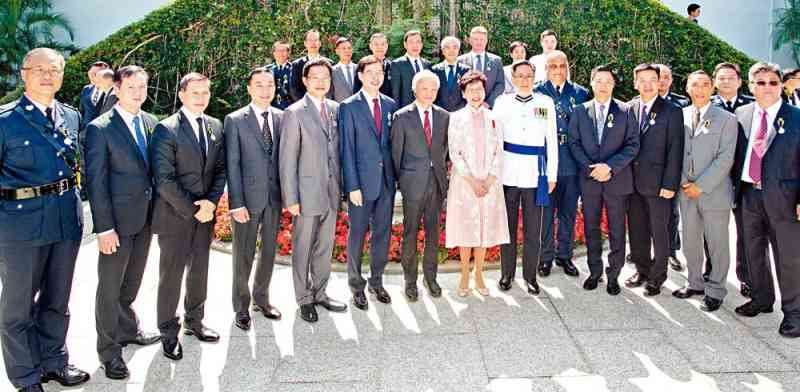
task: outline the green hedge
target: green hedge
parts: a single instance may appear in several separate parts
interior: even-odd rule
[[[293,58],[302,51],[302,33],[309,28],[317,28],[323,32],[323,53],[334,58],[333,43],[340,34],[354,37],[355,59],[368,53],[368,37],[374,31],[384,31],[390,36],[390,55],[402,55],[402,32],[414,26],[420,26],[425,35],[425,56],[438,59],[438,39],[445,34],[448,16],[428,2],[420,22],[411,21],[409,1],[394,0],[392,26],[379,26],[375,16],[376,0],[352,1],[316,0],[312,2],[245,0],[235,1],[177,0],[171,4],[153,12],[144,19],[120,30],[104,40],[76,54],[68,60],[62,96],[77,104],[80,89],[86,82],[85,70],[96,60],[108,60],[114,67],[134,63],[145,66],[151,73],[150,98],[147,109],[156,113],[169,113],[177,109],[176,86],[181,75],[192,70],[205,73],[211,77],[213,99],[209,111],[220,116],[244,104],[247,96],[243,79],[251,67],[269,62],[272,41],[287,39],[294,43]],[[490,30],[490,50],[509,60],[506,48],[511,41],[520,40],[529,43],[532,53],[539,50],[538,33],[544,29],[554,29],[559,35],[560,47],[571,58],[573,79],[588,87],[589,69],[600,63],[612,63],[617,65],[623,79],[617,94],[625,99],[634,95],[630,74],[633,67],[640,62],[663,62],[673,66],[675,75],[674,90],[682,92],[687,73],[700,68],[711,71],[716,63],[723,61],[737,62],[745,69],[754,61],[700,27],[653,0],[504,0],[474,1],[460,0],[459,23],[462,39],[472,25],[483,24]]]

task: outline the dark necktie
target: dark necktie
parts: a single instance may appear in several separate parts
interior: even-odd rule
[[[51,107],[47,107],[45,111],[46,116],[48,121],[49,121],[51,126],[54,126],[54,119],[52,109]]]
[[[697,129],[700,122],[700,113],[699,109],[695,108],[694,107],[694,111],[692,123],[692,128],[695,133]]]
[[[600,104],[599,109],[600,110],[598,114],[597,115],[597,125],[596,123],[598,134],[598,144],[602,142],[602,138],[604,129],[605,121],[606,118],[605,113],[606,109],[604,104]]]
[[[727,101],[727,103],[726,104],[729,111],[732,112],[734,111],[734,105],[733,101]]]
[[[561,87],[559,86],[556,87],[557,96],[560,96],[561,94]]]
[[[476,63],[476,67],[478,71],[483,72],[484,70],[482,59],[483,56],[480,54],[477,55]]]
[[[263,119],[263,123],[261,131],[264,139],[267,145],[268,155],[272,155],[273,146],[274,142],[272,137],[271,130],[268,119],[269,111],[264,111],[262,114]]]
[[[413,60],[414,70],[414,72],[415,74],[419,72],[420,71],[418,63],[418,60]]]
[[[204,163],[207,157],[206,146],[206,138],[203,119],[202,120],[202,116],[197,118],[198,128],[198,140]]]
[[[455,83],[454,66],[452,65],[448,65],[448,70],[447,79],[448,89],[452,89],[453,88]]]
[[[144,161],[146,166],[148,166],[147,151],[146,138],[140,124],[141,119],[138,115],[133,118],[134,129],[136,137],[136,141],[138,149]]]
[[[646,105],[642,105],[640,116],[640,131],[643,131],[645,127],[647,114],[648,114]]]
[[[432,142],[432,131],[431,124],[429,116],[429,111],[425,109],[424,114],[424,120],[423,127],[426,143],[429,149],[431,148]]]
[[[106,96],[106,92],[102,92],[97,100],[95,107],[96,112],[99,113],[102,109],[105,102]]]
[[[380,140],[382,132],[381,110],[380,109],[378,98],[373,98],[373,107],[372,107],[376,130],[376,134],[379,140]]]

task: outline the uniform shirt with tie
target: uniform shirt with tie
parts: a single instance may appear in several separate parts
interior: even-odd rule
[[[599,102],[596,98],[594,101],[596,120],[596,126],[598,134],[598,139],[599,143],[602,143],[602,138],[604,133],[604,129],[611,99],[610,98],[605,102]]]
[[[47,118],[54,124],[58,123],[58,110],[56,110],[55,101],[54,99],[48,107],[36,101],[26,94],[25,95],[31,103],[32,102],[35,107]],[[47,115],[49,111],[52,115]]]
[[[729,100],[726,99],[720,95],[720,97],[722,100],[726,110],[730,111],[728,112],[733,112],[733,110],[734,106],[738,99],[738,95],[739,94],[735,95]]]
[[[193,130],[195,136],[201,148],[204,152],[204,157],[207,152],[207,147],[208,140],[205,134],[201,140],[199,132],[200,132],[198,120],[203,118],[202,114],[198,115],[193,113],[184,106],[181,108],[181,112],[186,116]],[[208,125],[204,119],[203,121],[203,131],[207,132],[207,127]],[[202,142],[205,141],[205,144]]]
[[[765,140],[769,140],[770,136],[776,131],[772,127],[782,104],[781,100],[778,101],[766,109],[763,109],[756,103],[754,109],[752,123],[750,128],[748,142],[744,164],[742,172],[741,180],[748,183],[754,183],[754,182],[749,173],[751,157],[753,150],[753,146],[761,126],[762,111],[766,110],[767,132]]]

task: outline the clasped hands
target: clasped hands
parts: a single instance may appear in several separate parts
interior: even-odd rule
[[[209,222],[214,219],[214,212],[216,208],[215,204],[208,200],[205,199],[194,202],[194,205],[200,206],[200,210],[196,212],[194,216],[199,222],[204,223]]]
[[[481,198],[487,195],[491,187],[496,181],[496,176],[490,176],[484,180],[480,180],[475,178],[471,176],[464,177],[472,189],[476,197]]]
[[[611,168],[607,164],[603,163],[590,164],[589,167],[591,170],[590,177],[599,182],[606,182],[610,180],[612,175],[611,174]]]
[[[690,199],[696,199],[700,197],[702,192],[697,184],[692,182],[682,184],[682,190],[685,195]]]

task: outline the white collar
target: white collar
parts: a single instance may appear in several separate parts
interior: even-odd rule
[[[314,105],[316,108],[319,112],[324,101],[318,100],[307,93],[306,95],[311,101]]]
[[[379,98],[380,93],[378,93],[378,95],[373,96],[371,95],[362,87],[361,91],[364,96],[369,104],[371,104],[374,98]]]
[[[646,108],[647,108],[648,112],[651,110],[655,101],[659,96],[660,95],[655,95],[650,101],[646,102],[642,101],[641,96],[640,99]]]
[[[138,113],[135,114],[131,113],[123,108],[118,104],[117,104],[113,107],[122,118],[126,124],[132,124],[135,117],[140,117],[141,113],[141,109]]]
[[[766,108],[762,109],[758,103],[756,103],[754,116],[759,116],[761,111],[764,110],[767,112],[768,117],[775,118],[780,108],[783,103],[783,101],[779,99],[772,105]]]
[[[38,102],[33,99],[26,93],[25,92],[25,97],[38,109],[46,116],[46,110],[48,107],[52,110],[54,117],[55,115],[56,110],[55,103],[55,99],[51,102],[50,106],[46,106]]]
[[[195,126],[198,118],[202,118],[203,114],[198,115],[193,113],[187,108],[183,105],[180,110],[185,116],[189,119],[193,126]]]
[[[263,119],[263,113],[266,112],[268,113],[272,112],[268,109],[270,108],[265,109],[261,109],[256,106],[252,101],[249,105],[250,109],[258,116],[261,116]]]

